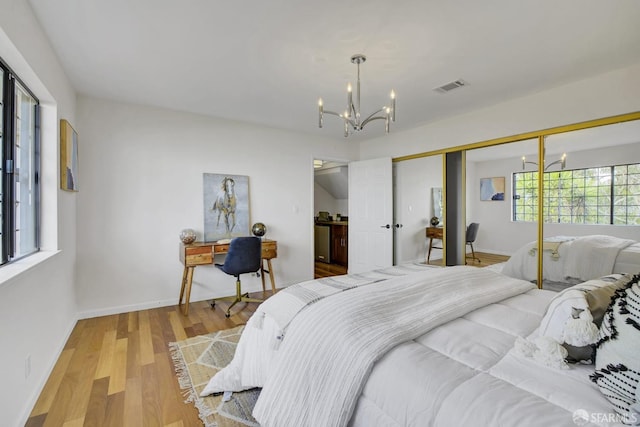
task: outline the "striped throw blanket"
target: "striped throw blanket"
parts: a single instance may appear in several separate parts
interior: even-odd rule
[[[253,414],[262,427],[346,426],[350,418],[365,381],[375,362],[393,347],[417,337],[442,324],[464,315],[478,308],[533,289],[532,283],[511,278],[489,270],[461,266],[431,270],[395,278],[353,289],[347,293],[340,293],[302,310],[289,327],[288,334],[279,351],[280,355],[263,388]]]
[[[254,314],[256,318],[252,324],[260,328],[264,317],[268,316],[275,320],[280,328],[273,345],[277,348],[283,340],[286,329],[297,314],[306,307],[334,294],[359,287],[427,270],[440,268],[440,267],[417,263],[408,263],[362,273],[330,277],[307,281],[292,285],[278,292],[277,298],[270,298],[260,305]]]

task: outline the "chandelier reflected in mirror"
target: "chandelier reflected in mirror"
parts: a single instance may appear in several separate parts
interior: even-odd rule
[[[369,122],[376,120],[385,120],[385,132],[388,133],[391,121],[395,122],[396,99],[395,92],[392,90],[390,94],[390,106],[384,106],[363,119],[361,116],[360,93],[360,64],[366,62],[366,56],[362,54],[354,54],[351,58],[351,62],[357,65],[357,76],[355,102],[354,102],[351,82],[347,87],[347,109],[342,113],[338,113],[333,111],[325,110],[322,98],[318,99],[319,121],[319,128],[323,127],[324,114],[335,115],[342,119],[344,123],[344,136],[347,137],[357,131],[361,131]]]
[[[564,170],[566,166],[566,157],[568,156],[564,152],[560,159],[554,161],[547,165],[544,165],[544,171],[545,171],[552,166],[558,164],[560,164],[560,170]],[[526,164],[531,164],[536,166],[537,168],[538,164],[537,162],[530,161],[526,161],[526,157],[522,155],[522,170],[525,170],[526,166]]]

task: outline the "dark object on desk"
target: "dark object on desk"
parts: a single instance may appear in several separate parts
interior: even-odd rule
[[[475,252],[473,246],[473,241],[474,243],[477,236],[479,225],[478,223],[472,223],[467,227],[466,234],[466,244],[471,246],[472,254],[472,259],[480,263],[480,259],[475,256]],[[466,265],[466,260],[465,263]]]
[[[229,251],[225,259],[224,264],[214,264],[221,270],[227,274],[232,275],[236,278],[236,295],[227,297],[218,298],[218,300],[231,300],[232,302],[228,308],[225,316],[230,318],[230,310],[237,302],[255,302],[260,303],[264,301],[254,298],[250,298],[248,293],[242,294],[241,287],[240,275],[246,273],[254,273],[259,271],[261,267],[261,240],[257,237],[236,237],[230,242]],[[215,299],[211,303],[212,308],[215,308]]]
[[[261,237],[265,235],[267,230],[266,226],[262,223],[259,222],[252,225],[252,232],[254,236]]]

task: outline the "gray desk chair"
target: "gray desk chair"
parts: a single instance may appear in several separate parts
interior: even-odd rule
[[[236,277],[236,295],[227,297],[218,298],[218,300],[228,300],[232,301],[226,312],[225,316],[230,318],[230,311],[233,306],[239,302],[255,302],[260,303],[264,301],[254,298],[250,298],[248,293],[242,293],[240,275],[247,273],[256,273],[260,270],[261,264],[261,240],[256,237],[237,237],[231,240],[224,264],[216,264],[216,267],[225,273]],[[211,307],[215,308],[216,299],[211,302]]]
[[[481,262],[479,258],[476,257],[473,245],[477,236],[479,225],[478,223],[472,223],[467,227],[466,234],[466,245],[470,245],[472,252],[472,256],[471,258],[479,263]],[[465,260],[467,257],[465,254]],[[466,265],[466,259],[465,262]]]

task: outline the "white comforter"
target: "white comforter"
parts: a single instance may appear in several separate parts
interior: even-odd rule
[[[525,292],[533,287],[529,282],[514,279],[486,270],[462,266],[423,272],[374,284],[335,295],[309,307],[296,317],[281,347],[281,354],[266,382],[254,410],[254,417],[265,427],[300,426],[326,427],[347,425],[366,379],[375,361],[397,345],[413,339],[440,325],[485,305]]]
[[[611,406],[587,376],[594,370],[592,365],[573,366],[569,371],[559,371],[537,365],[534,361],[519,358],[510,352],[517,336],[526,337],[535,332],[550,300],[556,293],[534,289],[524,293],[478,309],[438,327],[414,339],[394,347],[376,362],[367,380],[355,394],[360,395],[348,425],[356,427],[419,426],[563,426],[575,426],[572,416],[580,413],[589,415],[589,422],[581,425],[614,425],[606,422],[615,418]],[[266,355],[262,363],[246,363],[241,370],[244,377],[263,383],[277,365],[280,351],[262,351],[269,348],[280,326],[271,318],[265,318],[261,330],[251,326],[252,316],[243,336],[248,351]],[[318,399],[325,401],[336,400],[337,396],[331,391]],[[305,425],[316,426],[315,419]],[[248,358],[248,362],[255,362],[255,358]],[[287,421],[276,424],[287,426]]]
[[[530,359],[524,359],[515,355],[512,350],[516,337],[535,336],[537,327],[554,292],[534,289],[525,293],[479,309],[435,329],[414,340],[396,347],[376,363],[365,385],[350,423],[351,427],[434,426],[507,426],[530,427],[534,426],[621,425],[607,422],[616,418],[613,408],[587,376],[594,371],[593,365],[572,365],[569,370],[558,370],[541,366]],[[572,416],[580,410],[589,415],[589,423],[575,424]]]
[[[614,271],[616,259],[621,251],[635,243],[634,241],[605,235],[592,235],[579,237],[557,236],[545,239],[546,243],[556,244],[555,248],[543,248],[543,279],[554,282],[578,283],[607,275],[613,272],[634,273],[629,271]],[[504,265],[502,273],[511,277],[532,281],[537,279],[537,242],[533,241],[527,244],[516,251]]]

